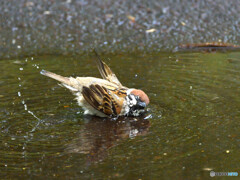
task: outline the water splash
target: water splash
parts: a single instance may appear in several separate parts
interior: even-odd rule
[[[36,125],[34,126],[30,132],[35,132],[35,131],[42,121],[41,119],[37,117],[33,111],[29,110],[27,105],[22,95],[21,91],[19,91],[17,92],[18,96],[22,98],[22,104],[24,108],[25,111],[36,119],[37,121]],[[19,85],[17,86],[22,87],[21,81],[22,81],[21,77],[18,77],[19,83]],[[35,64],[32,65],[32,66],[37,68],[38,69],[39,69],[39,65]],[[21,68],[20,66],[19,71],[23,71],[24,70],[22,66]],[[28,62],[28,60],[26,57],[25,62]],[[32,58],[31,56],[31,60],[34,60],[33,56]]]

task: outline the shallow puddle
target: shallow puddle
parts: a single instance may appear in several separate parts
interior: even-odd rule
[[[149,96],[151,101],[147,112],[143,117],[135,118],[121,118],[117,120],[103,119],[89,116],[85,116],[69,91],[59,86],[56,81],[43,76],[39,73],[42,68],[65,76],[91,76],[100,77],[93,56],[49,56],[27,57],[20,59],[4,60],[0,61],[1,72],[0,77],[0,125],[1,129],[0,138],[1,145],[0,152],[0,174],[2,178],[36,177],[41,178],[46,177],[107,179],[112,178],[135,179],[155,179],[159,178],[202,179],[209,177],[209,171],[222,172],[239,172],[239,157],[240,83],[240,52],[216,53],[187,53],[133,54],[129,55],[121,54],[114,55],[110,54],[101,55],[116,74],[124,86],[143,89]]]

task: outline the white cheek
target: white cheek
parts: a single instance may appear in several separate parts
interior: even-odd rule
[[[135,99],[134,95],[130,95],[132,100],[130,100],[127,96],[127,102],[128,106],[132,107],[133,106],[137,104],[137,100]]]
[[[137,103],[136,99],[134,98],[136,97],[133,97],[131,103],[132,101],[132,105],[136,105]]]

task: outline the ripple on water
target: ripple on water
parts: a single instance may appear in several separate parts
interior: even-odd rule
[[[217,53],[187,53],[162,53],[158,54],[104,55],[106,61],[117,75],[124,85],[143,89],[149,95],[151,102],[149,106],[149,111],[146,116],[150,115],[148,119],[140,118],[128,118],[116,121],[83,116],[82,110],[77,105],[72,94],[63,88],[58,86],[56,82],[40,75],[39,70],[44,69],[68,76],[99,76],[92,57],[79,57],[43,56],[35,57],[33,61],[28,61],[24,64],[10,61],[0,61],[0,66],[4,68],[4,72],[0,74],[1,91],[0,96],[0,113],[1,117],[0,124],[1,130],[0,139],[2,146],[0,153],[0,172],[7,177],[12,178],[19,174],[23,177],[30,177],[34,175],[40,177],[66,177],[103,178],[109,177],[138,178],[140,173],[142,179],[158,178],[159,174],[166,178],[175,177],[172,173],[173,168],[177,174],[181,174],[184,168],[183,178],[197,177],[204,178],[210,176],[201,170],[207,167],[215,169],[230,169],[234,171],[239,163],[238,145],[238,136],[239,108],[240,56],[239,52]],[[35,117],[28,110],[34,113]],[[153,175],[148,174],[153,171]],[[37,64],[38,68],[33,64]]]

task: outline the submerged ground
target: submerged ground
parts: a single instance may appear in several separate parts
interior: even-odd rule
[[[210,53],[187,53],[118,54],[114,55],[107,54],[103,56],[125,86],[143,89],[149,95],[151,102],[147,113],[144,117],[136,118],[123,118],[116,121],[88,116],[84,116],[80,107],[78,107],[71,93],[58,85],[56,81],[38,74],[42,68],[66,76],[93,76],[100,77],[95,64],[93,54],[81,56],[36,56],[0,61],[0,67],[4,70],[0,75],[0,126],[1,130],[0,137],[0,178],[55,178],[78,178],[106,179],[111,178],[134,179],[170,179],[174,178],[185,179],[205,179],[209,177],[209,171],[222,172],[239,172],[239,143],[240,66],[240,52]]]

